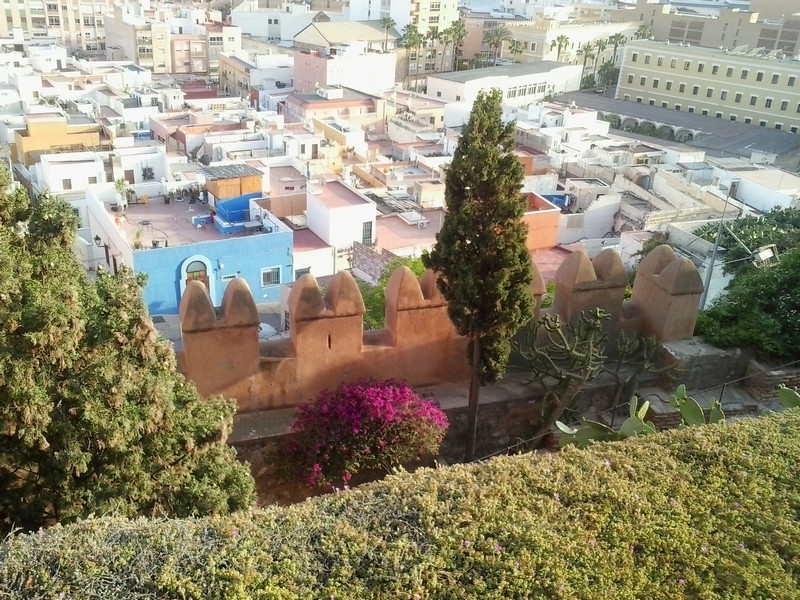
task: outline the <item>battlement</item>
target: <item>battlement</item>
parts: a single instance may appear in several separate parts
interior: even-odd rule
[[[258,342],[259,315],[247,284],[242,278],[229,282],[219,312],[215,311],[205,287],[199,282],[189,282],[180,304],[180,318],[184,350],[180,362],[187,378],[195,382],[202,395],[220,394],[237,399],[240,412],[294,406],[311,399],[322,389],[336,387],[343,381],[366,377],[406,379],[413,387],[467,381],[469,374],[465,338],[458,336],[447,314],[447,304],[436,286],[435,274],[428,270],[419,281],[407,267],[398,268],[391,276],[386,287],[385,329],[363,331],[364,303],[357,285],[350,272],[338,272],[323,296],[313,275],[304,275],[295,282],[289,297],[289,338]],[[669,246],[660,246],[641,261],[630,301],[624,302],[627,277],[619,256],[612,249],[605,250],[592,260],[583,252],[575,252],[561,266],[556,275],[556,292],[551,312],[557,312],[567,322],[586,309],[600,307],[613,316],[608,328],[642,332],[669,341],[692,338],[703,286],[697,270],[689,260],[677,257]],[[534,264],[532,292],[536,300],[533,318],[538,319],[545,284]]]

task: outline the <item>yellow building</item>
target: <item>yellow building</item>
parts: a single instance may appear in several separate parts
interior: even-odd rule
[[[15,131],[14,160],[28,167],[38,161],[38,156],[43,153],[51,153],[110,149],[112,145],[103,132],[101,126],[83,115],[67,115],[59,112],[29,114],[25,116],[26,129]]]

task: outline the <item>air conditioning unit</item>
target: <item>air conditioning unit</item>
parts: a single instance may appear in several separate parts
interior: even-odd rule
[[[428,220],[421,220],[416,223],[418,229],[423,229],[427,228],[428,224]]]

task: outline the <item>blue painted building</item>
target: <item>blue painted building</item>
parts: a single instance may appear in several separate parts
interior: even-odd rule
[[[138,238],[144,241],[144,248],[132,251],[133,270],[149,275],[144,292],[144,300],[151,314],[177,314],[181,297],[188,281],[197,279],[206,285],[214,305],[219,306],[229,281],[238,278],[246,280],[257,302],[280,302],[280,285],[293,281],[293,231],[259,204],[264,202],[259,193],[249,193],[235,198],[216,199],[213,207],[200,202],[188,215],[181,215],[170,224],[169,217],[159,214],[171,210],[165,207],[156,214],[142,213],[133,224],[139,231]],[[189,212],[180,205],[178,214]],[[165,233],[161,237],[154,232]]]

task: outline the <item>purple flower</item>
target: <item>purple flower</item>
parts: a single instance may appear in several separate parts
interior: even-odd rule
[[[596,540],[592,539],[590,541],[589,539],[588,545],[592,548],[594,548],[595,547],[597,543]]]
[[[705,547],[701,547],[700,552],[704,554],[707,554],[709,550],[708,549],[708,548],[704,546]]]
[[[679,586],[683,586],[685,584],[685,580],[683,579],[679,579],[678,578],[677,583]]]
[[[503,546],[499,545],[495,545],[494,551],[496,552],[494,553],[500,553],[504,552],[505,548]]]
[[[236,538],[239,536],[238,531],[235,530],[230,532],[230,537],[232,538]]]
[[[466,548],[467,548],[471,547],[472,543],[472,542],[468,540],[464,540],[463,542],[463,546]]]

